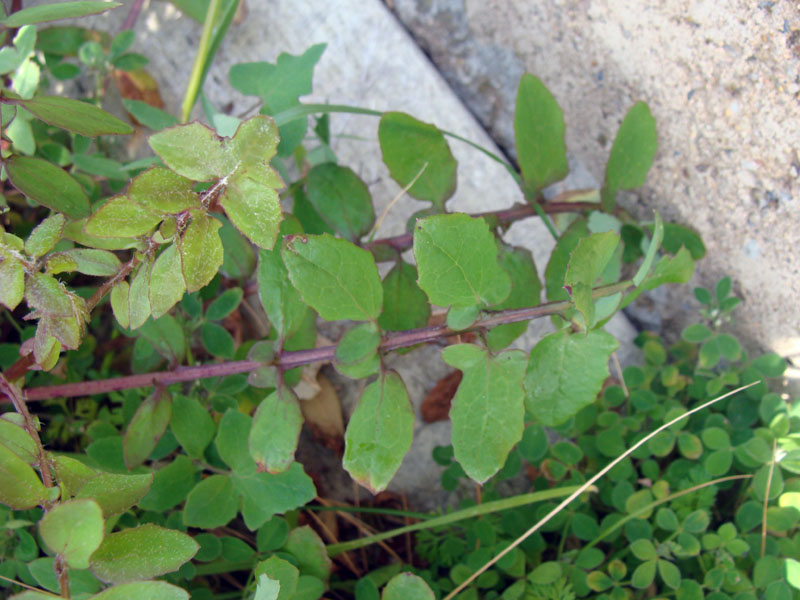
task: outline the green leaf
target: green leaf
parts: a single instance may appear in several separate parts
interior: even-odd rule
[[[279,337],[283,340],[295,333],[303,321],[308,309],[301,299],[298,292],[289,280],[289,274],[278,249],[260,251],[257,273],[258,289],[260,299],[271,324],[277,330]]]
[[[13,255],[6,252],[0,246],[0,303],[4,305],[10,310],[14,310],[23,299],[25,286],[25,270],[22,264]]]
[[[592,295],[592,289],[613,256],[619,244],[620,239],[618,235],[612,232],[604,232],[590,235],[579,240],[578,244],[572,252],[565,276],[564,285],[567,289],[577,309],[584,317],[587,330],[595,325],[595,307]]]
[[[193,122],[188,124],[171,127],[149,137],[149,145],[168,167],[180,175],[194,181],[211,181],[231,174],[236,168],[236,157],[223,145],[222,140],[212,129],[198,122]]]
[[[486,223],[483,219],[457,214],[437,215],[416,221],[414,236],[414,253],[419,274],[419,284],[432,303],[444,307],[453,306],[462,307],[497,304],[507,298],[511,289],[511,278],[498,264],[496,242]]]
[[[112,277],[121,269],[122,265],[117,256],[106,250],[86,248],[76,248],[57,253],[48,257],[48,269],[53,258],[65,259],[75,267],[70,269],[86,275],[101,277]]]
[[[0,442],[0,480],[4,483],[0,488],[0,502],[16,510],[24,510],[32,508],[45,501],[48,497],[47,491],[38,476],[28,464]]]
[[[18,156],[12,156],[5,161],[6,172],[12,184],[24,194],[36,202],[53,210],[60,212],[73,219],[80,219],[90,215],[89,200],[79,183],[70,175],[60,168],[51,163],[38,158]]]
[[[269,578],[267,575],[263,574],[256,577],[256,590],[253,600],[278,600],[281,588],[280,583],[276,580]]]
[[[205,318],[212,321],[219,321],[224,319],[239,307],[243,297],[243,289],[238,288],[230,288],[226,290],[211,303],[206,310],[205,314]]]
[[[253,531],[259,528],[276,514],[281,514],[302,506],[312,500],[317,494],[314,484],[298,462],[294,462],[285,472],[276,474],[256,473],[254,469],[245,473],[239,472],[232,475],[236,491],[241,495],[241,510],[246,526]]]
[[[125,108],[135,120],[154,131],[159,131],[178,124],[178,120],[173,115],[142,101],[123,98],[122,101]]]
[[[232,336],[225,328],[218,324],[208,322],[203,324],[201,331],[201,337],[204,348],[212,355],[221,358],[233,359],[235,352],[235,341]]]
[[[135,582],[118,585],[111,587],[96,595],[91,597],[91,600],[126,600],[147,598],[149,600],[189,600],[189,594],[185,590],[181,588],[163,581],[145,581],[143,582]]]
[[[294,455],[304,420],[297,397],[291,389],[281,386],[261,401],[255,413],[248,438],[249,453],[260,469],[272,473],[284,472],[294,460]]]
[[[345,452],[342,464],[354,479],[374,493],[384,490],[399,468],[412,443],[414,423],[414,415],[404,383],[396,372],[389,371],[365,388],[349,421],[345,435]]]
[[[442,359],[448,364],[463,371],[463,378],[451,403],[450,417],[453,424],[452,441],[456,458],[470,478],[482,484],[503,467],[510,451],[522,439],[524,416],[524,396],[522,385],[525,369],[524,353],[517,351],[505,352],[493,357],[480,347],[467,344],[446,347],[442,352]]]
[[[525,248],[503,247],[500,254],[500,266],[511,276],[512,286],[509,296],[502,302],[492,307],[493,311],[537,306],[540,302],[542,285],[539,280],[531,252]],[[506,347],[528,329],[528,322],[521,322],[502,325],[492,328],[487,335],[487,345],[493,351],[498,351]]]
[[[392,177],[404,188],[417,178],[408,190],[408,194],[417,199],[430,202],[442,212],[444,208],[444,204],[455,192],[457,180],[457,163],[442,132],[434,125],[422,122],[407,114],[398,112],[387,112],[381,117],[378,133],[383,159]]]
[[[39,257],[51,251],[59,240],[61,236],[66,219],[62,214],[56,213],[43,220],[30,234],[25,243],[25,252],[30,256],[35,257]]]
[[[172,508],[183,501],[196,484],[198,476],[197,469],[192,462],[186,455],[178,454],[170,463],[155,472],[151,488],[138,504],[141,509],[163,512]]]
[[[282,216],[279,196],[275,188],[281,187],[280,183],[274,182],[269,187],[262,182],[253,180],[248,176],[246,171],[237,171],[230,179],[220,200],[220,204],[235,227],[255,244],[261,248],[271,249],[276,241]]]
[[[23,426],[13,423],[5,415],[5,418],[0,418],[0,439],[3,445],[27,463],[32,465],[38,461],[38,450],[35,441]],[[12,415],[16,415],[16,413],[8,413]]]
[[[196,485],[188,495],[183,513],[183,521],[186,526],[208,529],[212,529],[224,526],[236,516],[239,503],[232,481],[229,477],[221,475],[212,475]]]
[[[664,235],[662,245],[665,250],[672,254],[677,254],[681,247],[685,247],[691,255],[692,259],[698,260],[704,257],[706,253],[706,249],[704,244],[700,235],[692,229],[682,225],[671,223],[664,223]]]
[[[535,585],[547,585],[555,583],[562,575],[562,567],[558,562],[552,561],[540,563],[528,576],[528,580]]]
[[[531,352],[524,383],[526,394],[526,409],[546,426],[559,425],[593,402],[609,374],[607,361],[618,346],[617,341],[605,331],[595,330],[583,335],[571,335],[564,331],[553,333],[540,340]]]
[[[435,595],[426,582],[420,577],[411,573],[405,572],[397,575],[392,578],[385,587],[381,596],[381,600],[435,600]]]
[[[174,364],[178,364],[183,358],[185,354],[185,340],[183,330],[174,317],[168,314],[156,320],[149,320],[140,328],[140,334],[150,342],[159,354]],[[130,293],[133,294],[133,286]]]
[[[202,288],[209,283],[216,274],[223,262],[224,252],[218,231],[221,226],[221,222],[202,213],[195,213],[188,227],[181,238],[179,245],[182,267],[182,271],[186,284],[187,291],[191,293]]]
[[[693,343],[700,343],[708,339],[712,335],[712,331],[706,326],[700,323],[696,323],[685,328],[681,334],[681,337],[686,341]]]
[[[92,104],[64,97],[54,96],[38,96],[28,100],[14,100],[13,103],[22,106],[36,117],[49,124],[88,137],[94,137],[106,134],[129,134],[134,132],[132,127],[105,111]]]
[[[356,242],[369,232],[375,220],[372,198],[366,185],[351,169],[331,163],[323,163],[312,168],[306,176],[306,192],[309,200],[323,220],[345,239]]]
[[[255,471],[256,465],[250,455],[248,447],[248,438],[252,422],[251,417],[233,409],[228,409],[219,423],[218,430],[215,442],[219,455],[222,459],[233,471],[248,472]]]
[[[540,190],[555,182],[565,178],[569,171],[567,160],[564,132],[565,126],[562,112],[556,100],[542,82],[536,77],[526,73],[521,78],[517,94],[514,127],[517,155],[523,178],[526,195],[533,202]]]
[[[289,562],[274,555],[268,559],[259,563],[254,570],[254,575],[257,577],[268,576],[272,579],[280,582],[280,591],[277,596],[277,600],[291,600],[296,590],[299,576],[299,570]]]
[[[104,539],[97,550],[91,557],[91,569],[98,578],[108,583],[119,583],[152,578],[175,571],[197,553],[199,546],[191,537],[181,532],[161,527],[154,524],[147,524],[111,534]]]
[[[151,454],[164,433],[170,421],[172,410],[172,399],[166,390],[157,389],[140,404],[128,426],[123,441],[123,448],[125,464],[128,469],[132,469],[142,464]]]
[[[103,515],[105,519],[124,513],[139,501],[148,491],[153,479],[152,473],[136,475],[126,475],[110,473],[101,473],[86,481],[77,491],[74,498],[89,498],[95,500],[103,511]]]
[[[346,319],[355,320],[375,320],[381,312],[383,291],[374,259],[370,253],[344,240],[325,234],[318,236],[291,236],[285,239],[282,256],[292,282],[304,301],[318,312],[322,318],[329,321]]]
[[[335,352],[335,358],[338,363],[345,364],[360,362],[374,354],[377,350],[381,340],[380,332],[378,328],[375,324],[370,322],[361,324],[351,328],[345,332],[337,345]]]
[[[297,565],[301,575],[311,575],[324,581],[328,579],[332,566],[323,542],[314,530],[307,526],[303,526],[292,530],[287,541],[282,550],[291,554],[297,559]]]
[[[401,331],[423,327],[427,324],[430,313],[430,307],[427,297],[417,284],[417,268],[400,259],[383,280],[383,311],[378,319],[378,323],[381,329],[389,331]]]
[[[187,288],[181,271],[181,258],[176,244],[169,244],[159,255],[151,268],[149,286],[149,299],[153,318],[157,319],[169,311],[183,296]]]
[[[194,192],[192,181],[168,169],[161,167],[153,167],[138,175],[132,180],[127,194],[130,200],[145,208],[157,213],[168,214],[174,214],[192,208],[200,208],[199,196]]]
[[[478,306],[458,307],[453,306],[449,309],[446,316],[446,323],[449,328],[455,331],[459,331],[467,329],[475,323],[479,316],[480,312]]]
[[[680,572],[677,566],[666,560],[660,559],[662,560],[658,560],[657,566],[660,577],[669,588],[676,589],[680,586],[681,578]]]
[[[162,216],[134,202],[125,196],[117,196],[110,199],[95,212],[91,216],[84,225],[84,232],[90,235],[101,237],[136,237],[150,234],[162,219]]]
[[[223,223],[218,232],[220,236],[224,250],[224,257],[220,272],[228,278],[241,280],[249,278],[252,274],[256,265],[256,255],[250,242],[236,230],[229,220],[221,215],[215,217]]]
[[[792,558],[786,558],[784,565],[786,582],[795,589],[800,589],[800,562]]]
[[[664,237],[664,226],[659,214],[656,212],[652,239],[650,241],[643,263],[637,271],[632,280],[635,286],[639,287],[649,273],[651,267],[655,259],[656,253]]]
[[[657,149],[658,144],[655,122],[646,103],[638,102],[630,108],[620,126],[614,141],[606,168],[605,181],[601,192],[603,208],[609,212],[614,206],[616,196],[618,189],[631,189],[643,185]]]
[[[39,531],[46,545],[55,553],[62,557],[70,568],[77,569],[85,569],[89,567],[89,558],[92,554],[102,543],[104,532],[104,525],[102,512],[97,503],[91,500],[74,500],[59,503],[46,513],[39,523]]]
[[[653,581],[655,577],[656,567],[656,560],[650,560],[643,563],[638,566],[633,573],[631,579],[631,585],[636,588],[642,589],[648,587]]]
[[[16,12],[0,21],[1,25],[10,29],[33,24],[57,20],[73,18],[103,13],[111,9],[121,6],[121,3],[113,2],[81,0],[77,1],[63,2],[25,8]]]
[[[630,549],[634,556],[641,561],[646,561],[656,559],[658,555],[654,545],[649,539],[638,539],[630,544]]]

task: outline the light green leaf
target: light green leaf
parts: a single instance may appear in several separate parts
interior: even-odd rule
[[[208,444],[213,440],[216,428],[213,420],[207,411],[194,396],[186,396],[179,394],[174,397],[172,416],[170,424],[171,429],[176,438],[189,455],[195,458],[200,458]]]
[[[662,256],[656,264],[652,272],[643,282],[641,286],[628,294],[622,300],[620,308],[624,308],[645,291],[651,290],[668,283],[687,283],[691,278],[694,271],[694,262],[689,251],[682,246],[675,256]]]
[[[74,18],[103,13],[111,9],[121,6],[121,3],[113,2],[82,0],[54,3],[45,5],[28,7],[18,11],[0,21],[1,25],[10,29],[33,24],[63,19]]]
[[[220,458],[235,472],[252,472],[256,470],[256,465],[250,454],[248,446],[248,438],[252,422],[250,417],[236,410],[228,409],[219,423],[215,442]]]
[[[24,295],[25,283],[25,271],[23,265],[12,255],[0,248],[0,304],[4,305],[10,310],[14,310],[21,301]]]
[[[110,534],[91,557],[91,569],[98,578],[108,583],[119,583],[152,578],[175,571],[196,554],[199,546],[191,537],[181,532],[161,527],[154,524],[146,524],[141,526]]]
[[[304,471],[302,465],[294,461],[286,471],[276,474],[250,472],[246,473],[234,473],[232,477],[236,491],[241,495],[241,510],[246,526],[253,531],[259,528],[276,514],[281,514],[302,506],[312,500],[318,494],[311,479]]]
[[[394,576],[385,587],[381,596],[381,600],[435,600],[435,595],[425,581],[420,577],[411,573],[405,572]]]
[[[609,212],[614,206],[616,196],[618,189],[631,189],[643,185],[658,146],[655,122],[646,103],[638,102],[630,108],[621,124],[614,141],[606,168],[605,181],[601,192],[603,208]]]
[[[123,449],[125,464],[128,469],[133,469],[143,463],[150,455],[166,430],[172,414],[172,401],[168,391],[156,388],[139,406],[129,424],[123,439]]]
[[[445,203],[455,192],[457,181],[457,163],[442,132],[434,125],[422,122],[407,114],[398,112],[387,112],[381,117],[378,133],[383,159],[392,177],[404,188],[416,178],[415,182],[408,190],[408,194],[417,199],[431,202],[441,213]]]
[[[527,410],[546,426],[559,425],[593,402],[609,374],[608,363],[611,353],[617,349],[618,343],[612,336],[600,329],[585,334],[571,335],[564,330],[548,335],[539,342],[531,352],[524,383],[526,395],[525,403]]]
[[[89,200],[79,183],[70,175],[62,169],[47,161],[35,157],[12,156],[5,161],[5,168],[11,183],[25,195],[40,204],[74,219],[80,219],[90,215]]]
[[[89,137],[94,137],[106,134],[128,134],[133,133],[133,128],[109,113],[92,104],[69,98],[57,96],[38,96],[27,100],[14,100],[14,104],[21,105],[36,117],[49,124],[63,129]]]
[[[536,269],[531,252],[525,248],[503,247],[500,254],[500,266],[511,276],[512,286],[509,296],[502,302],[492,307],[493,311],[537,306],[540,302],[542,285],[538,277]],[[492,351],[498,351],[506,347],[515,339],[521,335],[527,330],[528,322],[501,325],[493,328],[487,333],[487,344]]]
[[[100,237],[134,237],[151,234],[156,225],[163,219],[160,215],[134,202],[125,196],[118,196],[110,199],[94,213],[85,223],[84,230],[87,234]]]
[[[193,182],[189,179],[163,167],[153,167],[138,175],[132,180],[127,194],[130,200],[155,213],[164,214],[174,214],[192,208],[201,208],[197,193],[193,189]]]
[[[125,108],[138,122],[154,131],[159,131],[177,125],[178,121],[173,115],[142,101],[123,98],[122,101]]]
[[[259,296],[270,322],[282,340],[290,336],[298,329],[304,318],[308,309],[301,299],[299,294],[290,281],[288,271],[285,266],[279,248],[271,250],[260,250],[257,274]]]
[[[66,220],[63,214],[56,213],[43,220],[30,234],[25,243],[25,252],[30,256],[35,257],[39,257],[51,251],[59,240],[61,236]]]
[[[335,358],[337,362],[344,364],[354,363],[359,362],[372,355],[376,352],[381,340],[380,332],[378,328],[375,324],[370,322],[361,324],[351,328],[345,332],[337,345],[335,352]]]
[[[292,236],[286,239],[282,251],[282,256],[292,282],[304,301],[318,312],[322,318],[329,321],[346,319],[355,320],[375,320],[381,312],[383,291],[374,259],[370,253],[344,240],[335,238],[328,234],[317,236]]]
[[[268,167],[270,161],[275,155],[279,139],[277,127],[271,118],[262,115],[258,115],[241,122],[228,145],[230,149],[243,168],[260,165]],[[276,183],[281,181],[275,172],[270,169],[270,176],[276,178]]]
[[[150,272],[151,273],[152,262],[145,260],[136,269],[131,278],[130,288],[127,294],[129,306],[129,325],[132,330],[139,328],[146,322],[151,313],[151,308],[149,300]]]
[[[66,500],[72,497],[77,490],[89,480],[98,475],[98,472],[79,461],[65,456],[50,456],[56,472],[56,478],[62,489],[62,500]]]
[[[631,584],[633,587],[641,589],[646,588],[651,585],[655,577],[657,560],[651,560],[642,563],[636,568],[631,577]]]
[[[224,144],[222,139],[210,128],[198,122],[194,122],[184,125],[180,125],[160,131],[149,138],[149,143],[154,152],[159,156],[170,169],[183,176],[194,181],[210,181],[230,175],[236,168],[236,158]]]
[[[75,569],[85,569],[89,567],[89,558],[102,542],[104,534],[104,525],[102,512],[98,504],[91,499],[61,502],[47,512],[39,523],[39,530],[43,540],[53,552],[63,557],[69,567]]]
[[[800,589],[800,561],[786,557],[784,565],[786,582],[795,589]]]
[[[139,501],[149,490],[153,477],[152,473],[136,475],[126,475],[110,473],[101,473],[87,481],[76,491],[75,498],[87,498],[94,499],[101,508],[105,519],[124,513]]]
[[[277,596],[277,600],[291,600],[296,590],[299,576],[299,572],[297,568],[289,562],[274,555],[268,559],[259,563],[254,570],[255,577],[267,576],[280,583],[280,591]]]
[[[278,194],[276,190],[250,178],[245,171],[237,171],[229,180],[220,201],[221,205],[234,226],[260,248],[272,249],[276,241],[282,216],[281,208]]]
[[[445,307],[452,306],[462,307],[497,304],[507,298],[511,289],[511,278],[498,264],[498,255],[496,242],[486,223],[483,219],[457,214],[439,215],[417,220],[414,233],[414,253],[419,274],[419,284],[433,304]]]
[[[117,256],[107,250],[84,248],[75,248],[51,255],[54,257],[62,257],[74,263],[75,265],[74,270],[83,274],[98,277],[110,277],[116,274],[122,267],[121,263]]]
[[[650,241],[644,260],[632,280],[635,286],[639,287],[649,273],[651,267],[655,259],[656,253],[660,246],[664,236],[664,225],[657,211],[655,214],[655,221],[652,238]]]
[[[297,398],[291,389],[281,386],[269,395],[258,405],[248,437],[248,446],[250,455],[260,469],[272,473],[284,472],[294,460],[294,456],[303,422],[303,417]]]
[[[155,261],[150,272],[149,293],[150,304],[153,318],[157,319],[169,311],[183,297],[186,287],[181,270],[181,261],[179,252],[176,244],[168,244]]]
[[[263,574],[258,576],[256,582],[257,584],[254,599],[252,600],[278,600],[281,587],[279,581],[269,578],[267,575]]]
[[[133,582],[114,586],[105,590],[99,594],[92,596],[90,600],[130,600],[135,599],[160,600],[189,600],[189,596],[188,592],[181,588],[163,581],[145,581],[143,582]]]
[[[38,450],[35,442],[26,429],[22,426],[11,422],[4,414],[4,418],[0,418],[0,439],[7,449],[11,451],[27,463],[31,465],[38,462]],[[13,415],[17,413],[7,413]]]
[[[517,155],[522,173],[526,195],[533,202],[540,190],[555,182],[565,178],[569,171],[564,135],[565,129],[563,114],[556,100],[542,82],[536,77],[526,73],[521,78],[518,89],[514,122]]]
[[[477,346],[465,344],[446,347],[442,353],[442,359],[448,364],[463,371],[463,377],[451,405],[450,416],[453,425],[452,440],[455,457],[469,476],[481,485],[503,467],[510,451],[522,438],[525,412],[522,382],[525,372],[525,355],[520,351],[511,351],[490,357],[488,353]]]
[[[327,582],[332,567],[332,563],[328,555],[323,542],[314,530],[307,526],[302,526],[292,530],[287,541],[282,550],[291,554],[297,559],[297,565],[301,575],[311,575]]]
[[[460,331],[469,328],[477,319],[480,313],[478,306],[458,307],[453,306],[449,309],[446,316],[446,323],[449,328],[455,331]]]
[[[212,475],[197,484],[188,495],[183,513],[183,521],[186,526],[207,529],[212,529],[224,526],[235,517],[238,509],[239,503],[232,481],[229,477],[221,475]]]
[[[619,236],[612,232],[592,234],[579,240],[577,245],[571,254],[570,261],[565,276],[564,285],[568,290],[578,311],[584,316],[586,329],[591,328],[595,323],[594,319],[595,308],[592,296],[592,289],[612,258],[620,240]]]
[[[427,297],[417,284],[417,268],[400,259],[383,280],[383,311],[378,319],[378,323],[381,329],[391,331],[401,331],[423,327],[427,324],[430,313],[430,307]]]
[[[186,284],[187,291],[191,293],[207,285],[216,274],[223,262],[224,252],[218,231],[221,226],[220,222],[202,213],[194,213],[191,222],[184,233],[179,243],[179,249],[181,257],[182,271]]]
[[[353,478],[374,493],[384,490],[400,466],[412,443],[414,423],[414,415],[404,383],[396,372],[390,371],[366,387],[349,421],[345,435],[345,450],[343,465]]]
[[[311,168],[306,177],[306,192],[308,198],[322,219],[344,238],[356,242],[369,232],[375,220],[372,198],[366,185],[351,169],[331,163],[324,163]]]

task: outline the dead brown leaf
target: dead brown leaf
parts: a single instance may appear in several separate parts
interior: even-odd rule
[[[462,372],[459,370],[455,370],[438,381],[426,396],[420,407],[421,415],[424,421],[430,423],[448,419],[452,399],[455,394],[462,379]]]

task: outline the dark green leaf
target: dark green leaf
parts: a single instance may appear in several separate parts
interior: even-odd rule
[[[417,284],[417,268],[404,261],[400,260],[385,277],[383,281],[383,311],[378,320],[378,324],[382,329],[390,331],[401,331],[426,326],[430,312],[430,307],[426,295]]]
[[[49,162],[34,157],[11,156],[5,163],[5,167],[12,184],[24,194],[36,202],[75,219],[80,219],[90,214],[88,198],[79,183],[65,171]]]
[[[204,323],[201,329],[201,337],[203,346],[208,352],[214,356],[222,358],[233,359],[235,352],[235,342],[232,335],[223,327],[215,323]]]
[[[306,306],[302,301],[298,292],[290,282],[288,272],[278,249],[260,251],[257,275],[259,296],[272,326],[275,327],[281,339],[291,336],[299,327],[308,310]]]
[[[241,495],[241,510],[246,526],[253,531],[259,528],[273,516],[302,506],[316,497],[316,490],[312,481],[299,463],[294,462],[285,472],[276,474],[250,472],[246,473],[234,473],[233,478],[236,490]]]
[[[214,437],[215,431],[215,425],[208,412],[195,397],[180,395],[175,396],[173,403],[172,419],[170,425],[175,437],[190,456],[198,458],[202,456],[205,449]]]
[[[145,102],[139,100],[123,99],[122,101],[126,109],[138,122],[154,131],[159,131],[178,124],[178,119],[166,112]]]
[[[185,500],[186,496],[194,487],[197,482],[198,476],[197,469],[189,458],[182,454],[178,454],[170,463],[155,472],[151,488],[138,504],[141,509],[162,512],[169,510]]]
[[[207,308],[205,314],[205,318],[212,321],[218,321],[222,320],[236,310],[241,302],[243,297],[243,290],[237,287],[228,289],[215,299]]]
[[[693,260],[698,260],[704,257],[706,253],[706,249],[701,237],[697,232],[685,226],[672,223],[664,223],[664,236],[662,244],[664,250],[672,254],[676,254],[684,246],[689,252]]]
[[[123,448],[126,467],[131,470],[143,463],[150,455],[166,429],[170,421],[172,410],[172,400],[167,391],[158,389],[141,403],[128,426],[123,441]]]
[[[321,218],[343,237],[354,243],[369,232],[375,220],[372,200],[367,186],[351,169],[331,163],[324,163],[311,168],[306,177],[306,190],[307,196]]]
[[[173,363],[178,364],[183,358],[185,354],[185,340],[183,331],[175,318],[167,314],[156,320],[148,320],[139,330],[141,335],[149,341],[158,352],[165,358]],[[133,294],[133,288],[131,288],[131,294]]]

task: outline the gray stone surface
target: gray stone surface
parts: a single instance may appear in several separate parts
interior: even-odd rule
[[[467,105],[501,146],[513,152],[512,118],[518,79],[525,70],[541,77],[565,110],[568,148],[598,183],[602,180],[605,161],[618,126],[628,107],[639,99],[649,102],[659,129],[660,149],[645,187],[623,197],[621,202],[638,216],[647,217],[655,207],[667,218],[692,225],[702,233],[710,254],[699,266],[696,283],[709,286],[726,273],[734,278],[734,291],[745,299],[745,307],[737,312],[737,331],[752,348],[770,348],[788,357],[800,358],[800,257],[798,253],[800,206],[799,112],[800,14],[797,3],[741,1],[721,3],[711,0],[650,2],[630,0],[386,0]],[[674,331],[696,315],[686,311],[691,305],[686,288],[651,298],[665,328]]]

